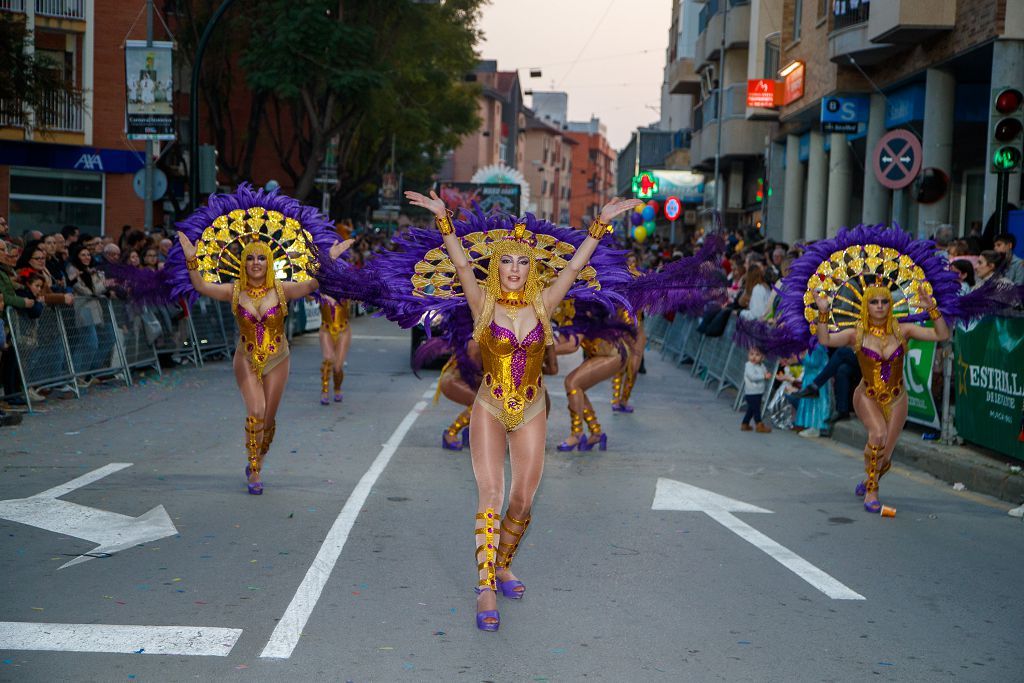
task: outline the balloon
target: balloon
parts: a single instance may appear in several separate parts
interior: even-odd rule
[[[634,238],[639,242],[644,242],[647,236],[647,232],[644,226],[642,225],[635,228]]]
[[[649,234],[653,234],[656,229],[656,224],[654,220],[644,222],[642,227],[644,227],[645,231]]]
[[[642,210],[641,214],[645,222],[649,221],[654,220],[656,214],[653,208],[649,206],[644,206]]]
[[[639,213],[643,212],[644,207],[643,203],[634,207],[634,212]]]
[[[655,200],[650,200],[647,204],[647,206],[651,207],[654,211],[656,216],[659,210],[659,205],[657,201]]]
[[[633,226],[639,225],[643,223],[643,218],[641,214],[637,212],[630,213],[630,221]]]

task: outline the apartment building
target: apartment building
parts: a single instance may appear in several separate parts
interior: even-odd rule
[[[571,148],[579,144],[559,128],[528,111],[526,115],[526,131],[522,172],[530,185],[531,195],[531,211],[540,218],[563,225],[570,224],[570,215],[572,156]]]
[[[564,132],[565,136],[578,144],[571,145],[571,175],[569,205],[569,224],[573,226],[587,226],[599,215],[601,209],[615,194],[616,154],[607,140],[606,126],[595,117],[588,122],[567,122]]]
[[[18,102],[0,102],[0,213],[5,214],[15,235],[33,229],[52,231],[71,223],[94,235],[118,229],[124,224],[142,225],[145,206],[132,190],[133,174],[144,165],[145,143],[125,139],[125,83],[109,74],[124,74],[124,39],[145,39],[145,22],[133,23],[136,11],[127,12],[118,0],[0,0],[0,10],[24,22],[31,33],[29,49],[48,58],[84,95],[80,105],[56,92],[52,116],[41,123]]]

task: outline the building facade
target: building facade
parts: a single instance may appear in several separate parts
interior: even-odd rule
[[[615,194],[616,154],[609,144],[606,135],[606,127],[595,117],[588,122],[570,122],[566,125],[565,136],[578,144],[571,145],[571,174],[568,224],[575,226],[586,226],[600,215],[600,210]]]
[[[532,211],[539,218],[563,225],[570,224],[570,215],[572,156],[571,148],[578,143],[559,128],[538,118],[529,111],[526,116],[525,148],[522,171],[530,186]]]

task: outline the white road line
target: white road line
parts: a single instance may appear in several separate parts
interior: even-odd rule
[[[285,659],[290,657],[337,561],[357,518],[375,483],[386,467],[406,434],[419,416],[426,408],[435,391],[435,387],[431,387],[403,419],[385,443],[370,467],[357,484],[342,510],[332,526],[298,589],[259,657]]]
[[[855,600],[865,600],[864,596],[860,595],[790,550],[742,521],[729,512],[722,510],[706,509],[705,513],[739,536],[764,552],[811,585],[832,599]]]
[[[0,650],[42,650],[53,651],[216,656],[228,656],[242,632],[240,629],[186,626],[146,626],[12,622],[0,622]]]
[[[32,498],[57,498],[78,489],[88,485],[109,475],[131,466],[131,463],[111,463],[60,485],[34,495]]]

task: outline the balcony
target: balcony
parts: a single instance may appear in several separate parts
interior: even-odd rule
[[[54,92],[46,96],[43,111],[36,113],[36,129],[49,132],[68,133],[84,133],[83,108],[81,102],[62,92]],[[0,101],[0,128],[25,128],[27,117],[22,102]]]
[[[941,2],[934,2],[930,0],[889,0],[885,2],[876,3],[868,22],[868,34],[870,41],[878,43],[897,43],[901,44],[918,43],[937,34],[954,29],[956,17],[956,0],[945,0]]]
[[[725,46],[727,50],[732,48],[747,47],[749,42],[750,20],[750,7],[749,0],[710,0],[704,6],[699,15],[695,65],[697,69],[718,59],[718,53],[722,42],[723,23],[726,27]],[[728,3],[728,17],[726,21],[725,4]]]
[[[700,78],[694,68],[694,61],[689,58],[679,58],[672,63],[668,73],[669,92],[673,94],[686,94],[695,95],[700,92]]]
[[[725,90],[723,110],[724,118],[719,121],[717,91],[695,108],[690,156],[693,167],[709,168],[712,164],[718,147],[718,127],[722,124],[721,147],[722,159],[750,157],[763,154],[765,146],[765,137],[769,132],[769,123],[746,120],[746,83],[729,85]]]
[[[0,11],[4,11],[24,13],[26,2],[35,2],[35,14],[40,17],[44,17],[63,20],[85,21],[85,0],[0,0]]]
[[[0,0],[0,11],[19,12],[23,13],[25,10],[25,0]]]
[[[832,9],[829,18],[829,57],[832,62],[847,64],[852,57],[860,65],[873,65],[879,63],[899,50],[891,45],[872,42],[869,38],[869,27],[872,4],[884,4],[858,2],[854,7],[850,0],[833,0]]]

